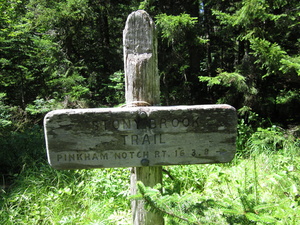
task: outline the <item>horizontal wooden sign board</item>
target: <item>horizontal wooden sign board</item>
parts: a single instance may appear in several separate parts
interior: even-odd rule
[[[235,153],[235,146],[237,119],[235,109],[228,105],[197,105],[199,106],[142,107],[120,108],[77,109],[57,110],[48,113],[44,119],[44,123],[48,160],[51,166],[58,169],[102,168],[113,167],[132,167],[166,165],[178,165],[212,163],[222,163],[231,161]]]

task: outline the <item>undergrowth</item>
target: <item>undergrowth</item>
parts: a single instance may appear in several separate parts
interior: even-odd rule
[[[189,166],[189,170],[196,174],[206,174],[204,186],[198,189],[192,186],[183,190],[180,194],[175,190],[172,194],[167,194],[159,192],[160,187],[150,188],[139,183],[140,198],[144,198],[149,209],[167,216],[167,224],[276,224],[298,224],[300,221],[300,177],[299,170],[300,166],[299,157],[292,157],[280,154],[273,154],[273,155],[261,153],[260,155],[247,159],[237,160],[233,163],[225,165],[217,165]],[[184,171],[188,166],[181,166],[178,168],[172,168],[172,170]]]
[[[130,206],[127,197],[129,194],[129,169],[113,169],[62,171],[55,170],[51,168],[45,163],[40,163],[30,168],[24,167],[20,174],[17,175],[15,183],[7,190],[2,190],[0,204],[1,208],[0,215],[0,221],[4,224],[97,224],[117,224],[120,222],[130,224],[130,211],[129,213]]]
[[[168,177],[164,186],[164,192],[159,192],[160,186],[153,188],[145,187],[142,183],[138,183],[139,195],[134,197],[144,199],[148,209],[164,215],[167,219],[167,224],[272,224],[299,224],[300,218],[300,140],[290,135],[285,134],[282,129],[273,126],[265,129],[260,128],[250,136],[245,145],[247,154],[238,155],[232,162],[227,164],[176,166],[168,168]]]
[[[20,172],[12,173],[13,181],[9,187],[0,187],[0,220],[2,224],[106,224],[131,224],[130,199],[135,198],[141,198],[145,200],[148,209],[164,215],[167,225],[180,224],[298,224],[300,220],[300,139],[287,134],[283,129],[275,126],[267,128],[260,128],[253,132],[243,144],[242,154],[237,154],[234,160],[230,163],[223,164],[174,166],[164,167],[164,183],[153,188],[145,187],[142,183],[138,183],[139,195],[130,197],[130,172],[129,168],[62,171],[52,169],[43,158],[38,159],[31,157],[24,163]],[[32,142],[28,142],[28,146],[33,146]],[[3,174],[0,179],[5,180]],[[33,136],[31,140],[36,140]]]

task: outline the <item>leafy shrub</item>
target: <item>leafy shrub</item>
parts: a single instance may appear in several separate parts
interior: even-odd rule
[[[249,156],[250,152],[249,153],[249,148],[247,148],[247,143],[250,137],[256,132],[258,128],[263,127],[269,127],[270,123],[270,121],[260,117],[260,116],[249,107],[248,106],[244,106],[238,110],[239,120],[238,118],[237,135],[237,142],[236,140],[237,152],[238,154],[244,156]]]
[[[43,133],[41,127],[37,126],[33,126],[35,127],[25,129],[24,131],[18,132],[10,132],[0,136],[0,144],[1,148],[0,153],[0,171],[5,174],[6,173],[14,173],[20,171],[24,164],[34,163],[36,160],[45,159],[45,155],[44,138]]]
[[[245,143],[246,150],[242,154],[238,154],[233,162],[226,164],[177,166],[168,168],[168,176],[172,178],[171,181],[167,179],[162,192],[161,191],[161,185],[153,188],[145,187],[142,183],[138,183],[140,194],[133,197],[137,199],[141,198],[145,200],[148,209],[163,215],[166,217],[167,224],[263,224],[293,224],[300,219],[299,215],[300,211],[299,197],[300,189],[299,162],[300,150],[299,141],[291,135],[289,135],[282,129],[276,126],[264,128],[259,127],[255,132],[249,132],[250,136]]]
[[[110,105],[117,105],[125,102],[125,89],[124,72],[120,71],[118,71],[108,77],[111,83],[106,86],[111,94],[107,95],[106,100]]]
[[[197,22],[197,17],[192,17],[188,14],[183,13],[179,15],[176,16],[172,15],[168,15],[164,13],[156,16],[156,22],[159,28],[161,29],[162,33],[162,38],[167,39],[169,43],[175,40],[172,40],[181,37],[184,32],[182,31],[193,28]]]
[[[8,105],[5,104],[6,96],[6,94],[4,93],[0,93],[0,134],[2,134],[8,131],[12,128],[13,124],[13,117],[14,111],[15,111],[17,107],[12,107]]]
[[[55,170],[43,162],[37,162],[34,166],[26,166],[16,178],[15,183],[5,192],[0,193],[0,206],[2,210],[0,212],[0,221],[6,224],[32,224],[36,225],[43,224],[105,224],[109,225],[120,224],[130,224],[129,201],[126,199],[129,191],[128,183],[129,169],[123,169],[78,170],[70,171],[72,170],[61,171]]]
[[[33,104],[28,104],[26,108],[26,111],[32,115],[41,114],[45,114],[50,111],[54,109],[60,108],[59,104],[57,103],[55,99],[52,99],[46,100],[42,98],[36,98],[38,99],[34,100]]]
[[[263,128],[259,127],[256,132],[251,135],[246,144],[246,147],[252,155],[263,153],[267,154],[271,154],[275,152],[282,151],[287,151],[291,153],[296,154],[294,151],[296,149],[294,148],[296,141],[295,143],[294,137],[285,133],[283,129],[275,125],[271,126],[273,127]]]

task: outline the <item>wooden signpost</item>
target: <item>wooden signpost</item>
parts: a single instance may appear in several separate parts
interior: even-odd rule
[[[169,165],[180,165],[229,162],[234,157],[235,149],[234,145],[236,128],[234,107],[226,105],[202,105],[198,106],[143,107],[94,109],[58,110],[48,113],[45,119],[46,136],[49,162],[53,168],[60,169],[101,168],[116,167],[135,167]]]
[[[53,168],[60,169],[78,169],[120,167],[133,167],[131,177],[131,190],[132,194],[136,193],[136,182],[141,181],[147,186],[153,186],[162,182],[162,165],[182,165],[212,163],[223,163],[231,161],[235,153],[235,146],[237,119],[235,109],[228,105],[169,106],[158,106],[160,93],[157,65],[157,45],[154,22],[145,11],[140,10],[130,14],[127,20],[123,35],[126,97],[126,108],[76,109],[56,110],[48,113],[44,119],[45,132],[48,161]],[[154,224],[159,225],[164,224],[163,217],[145,210],[143,201],[136,200],[132,202],[133,224]]]

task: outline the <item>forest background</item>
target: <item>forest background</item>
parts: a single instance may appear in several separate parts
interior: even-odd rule
[[[255,140],[264,140],[262,136],[279,138],[272,142],[272,152],[283,148],[283,139],[290,139],[298,149],[299,145],[300,99],[300,6],[299,0],[188,0],[184,1],[170,0],[155,1],[155,0],[134,1],[124,0],[66,0],[62,1],[50,0],[1,0],[0,9],[0,166],[2,185],[13,184],[26,165],[41,161],[46,165],[42,121],[45,113],[54,109],[64,108],[113,107],[124,103],[124,80],[122,34],[127,16],[134,10],[145,9],[156,22],[158,39],[158,63],[161,86],[161,105],[188,105],[226,103],[235,107],[238,111],[239,123],[237,146],[237,155],[244,157],[249,156],[249,140],[259,133],[260,137]],[[269,139],[265,144],[271,144]]]

